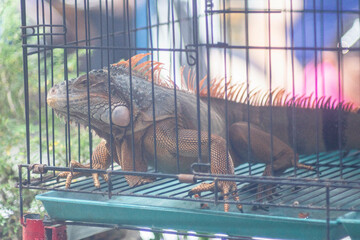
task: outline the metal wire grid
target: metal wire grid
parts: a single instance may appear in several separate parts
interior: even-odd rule
[[[26,0],[21,0],[23,44],[26,130],[27,162],[19,167],[20,172],[19,176],[22,180],[22,168],[27,169],[27,180],[18,186],[23,188],[94,193],[99,194],[135,196],[145,196],[151,198],[159,198],[221,203],[217,194],[207,194],[198,199],[191,199],[186,195],[193,185],[178,183],[176,174],[157,173],[155,157],[154,159],[155,171],[147,173],[131,172],[126,175],[157,176],[158,180],[154,183],[130,189],[122,176],[125,172],[117,171],[113,164],[108,172],[111,177],[108,187],[103,181],[101,190],[95,190],[90,179],[73,183],[73,188],[66,190],[62,189],[63,181],[56,183],[53,175],[35,180],[31,180],[30,167],[33,163],[46,164],[43,170],[69,170],[68,164],[71,160],[71,133],[69,113],[65,127],[66,167],[56,166],[54,148],[51,157],[50,144],[55,148],[54,111],[49,116],[46,101],[44,113],[39,107],[39,161],[31,161],[30,143],[29,106],[31,102],[29,97],[28,56],[37,55],[38,63],[38,102],[41,107],[41,86],[45,86],[45,100],[47,91],[48,72],[50,72],[51,87],[54,83],[53,54],[54,49],[63,49],[64,71],[64,79],[68,82],[68,55],[70,50],[76,53],[76,75],[80,75],[79,50],[85,50],[85,73],[92,69],[91,55],[93,50],[101,50],[101,66],[109,67],[111,62],[118,60],[112,52],[120,51],[126,58],[140,51],[152,52],[151,60],[154,60],[154,53],[167,52],[172,56],[172,69],[186,60],[188,65],[195,68],[198,89],[203,65],[211,66],[210,49],[222,49],[224,56],[223,63],[226,70],[227,64],[226,56],[229,50],[244,50],[247,64],[246,71],[248,76],[250,58],[249,51],[254,49],[267,50],[271,60],[272,51],[282,50],[290,52],[292,69],[294,69],[294,51],[313,51],[315,55],[315,67],[318,59],[317,54],[324,51],[338,52],[339,83],[340,82],[341,52],[350,49],[341,45],[340,36],[342,32],[342,14],[351,14],[360,15],[360,10],[342,10],[342,0],[337,0],[337,10],[322,9],[312,9],[296,10],[292,8],[293,0],[289,9],[271,10],[270,1],[266,2],[268,9],[258,10],[250,9],[248,1],[244,1],[244,9],[232,9],[227,1],[219,1],[218,9],[214,9],[214,1],[186,1],[187,15],[175,17],[174,11],[180,2],[168,1],[168,22],[159,22],[159,13],[155,6],[159,3],[146,0],[146,26],[138,27],[135,21],[138,12],[130,10],[129,1],[124,1],[122,15],[124,19],[122,31],[115,31],[114,12],[114,1],[100,2],[100,21],[103,21],[103,10],[105,6],[105,28],[101,25],[99,35],[93,36],[90,31],[91,24],[89,1],[84,0],[85,40],[78,39],[78,24],[75,24],[75,40],[67,42],[66,1],[62,2],[63,25],[52,25],[52,11],[50,7],[50,23],[46,23],[44,19],[39,18],[41,10],[44,17],[44,0],[36,0],[36,24],[27,26]],[[316,173],[308,174],[296,169],[288,170],[288,175],[297,178],[270,178],[255,176],[262,172],[262,167],[252,164],[250,156],[248,165],[237,168],[236,177],[200,175],[196,178],[201,181],[218,179],[237,181],[240,188],[244,183],[276,184],[277,193],[283,193],[282,196],[273,195],[271,200],[262,199],[259,205],[270,206],[326,210],[329,217],[331,211],[358,211],[359,204],[350,197],[359,195],[359,188],[357,176],[358,162],[345,162],[341,153],[342,145],[340,140],[339,145],[340,152],[334,153],[338,158],[324,164],[321,154],[317,151],[315,162],[310,162],[320,170]],[[314,18],[320,13],[333,13],[337,15],[337,35],[339,46],[329,47],[317,44],[315,23],[314,22],[315,46],[294,47],[293,37],[293,13],[313,13]],[[249,14],[263,14],[268,16],[269,46],[253,46],[249,44],[249,29],[248,18]],[[290,46],[271,46],[271,14],[290,13]],[[226,17],[231,14],[243,14],[245,18],[245,44],[235,44],[227,42],[227,30]],[[190,41],[175,48],[177,40],[175,23],[191,22]],[[160,26],[169,26],[173,47],[161,47],[159,32]],[[218,14],[222,20],[222,42],[214,42],[214,18]],[[148,46],[137,46],[133,43],[137,32],[146,30],[148,37]],[[241,202],[246,205],[254,205],[255,194],[250,194],[251,189],[240,194]],[[205,20],[206,32],[206,41],[202,43],[199,37],[199,23]],[[46,160],[43,159],[43,135],[42,118],[45,112]],[[91,119],[89,114],[89,155],[93,154],[92,144]],[[271,103],[272,93],[271,61],[269,61],[269,95]],[[63,44],[54,44],[52,39],[57,36],[63,36]],[[115,39],[118,36],[122,38],[126,46],[117,46]],[[101,170],[85,169],[74,169],[74,171],[95,172],[106,172]],[[308,186],[309,188],[291,191],[292,186]],[[75,18],[78,22],[77,0],[75,1]],[[201,61],[201,52],[205,50],[206,61]],[[298,207],[293,202],[301,196],[301,203]],[[204,6],[204,14],[198,11],[199,5]],[[197,94],[197,104],[199,113],[200,98]],[[210,69],[206,68],[205,72],[210,79]],[[360,47],[352,47],[351,51],[359,51]],[[80,126],[78,126],[78,140],[80,144]],[[177,76],[174,70],[173,79],[176,84]],[[208,126],[209,137],[211,134],[211,122]],[[338,121],[341,122],[342,116],[339,110]],[[54,32],[54,28],[61,28],[61,32]],[[202,123],[198,114],[198,127]],[[110,116],[110,131],[112,134],[112,125]],[[154,113],[154,136],[156,125]],[[174,97],[176,102],[176,91],[174,87]],[[230,78],[225,74],[225,82]],[[343,133],[339,127],[339,137]],[[318,175],[325,170],[326,175]],[[77,152],[80,160],[80,147]],[[316,133],[320,131],[317,123]],[[318,198],[313,198],[314,191]],[[40,68],[42,60],[44,69]],[[100,39],[100,44],[94,42]],[[181,53],[177,60],[177,53]],[[225,97],[227,91],[225,83]],[[179,156],[176,163],[179,165]],[[254,176],[247,177],[248,173]],[[293,142],[296,147],[295,137]],[[50,6],[53,0],[49,0]],[[130,70],[130,80],[132,75]]]
[[[360,203],[360,186],[358,177],[359,173],[358,164],[360,153],[357,151],[353,151],[344,158],[345,163],[353,166],[345,169],[342,177],[340,174],[340,166],[334,167],[333,163],[339,161],[336,157],[338,153],[328,154],[320,154],[320,160],[329,162],[321,168],[321,175],[320,179],[316,179],[316,173],[303,170],[298,170],[296,178],[293,174],[293,170],[289,169],[282,177],[273,179],[266,177],[261,177],[264,167],[260,164],[255,165],[253,169],[254,176],[250,177],[246,177],[248,170],[248,164],[244,164],[236,168],[235,173],[237,177],[233,178],[227,178],[236,181],[240,192],[241,202],[246,205],[261,205],[275,207],[297,208],[315,210],[326,210],[327,208],[332,211],[359,211]],[[24,181],[21,188],[76,192],[115,196],[132,196],[189,201],[194,201],[202,203],[213,203],[220,206],[224,202],[217,193],[207,193],[198,198],[192,198],[187,193],[197,184],[206,181],[213,180],[212,176],[199,176],[196,184],[182,183],[172,176],[164,174],[153,183],[146,184],[135,187],[129,187],[126,181],[123,177],[124,173],[119,169],[111,172],[111,180],[109,184],[102,180],[100,189],[94,188],[92,179],[83,177],[73,183],[71,189],[63,189],[65,180],[56,181],[52,174],[48,174],[44,179],[34,179],[31,184]],[[254,183],[271,185],[270,191],[275,190],[270,194],[266,194],[265,189],[262,193],[262,198],[256,200],[257,190],[257,184]],[[303,163],[313,165],[317,162],[315,158],[304,158]],[[146,175],[151,176],[159,176],[156,172],[151,171]],[[329,199],[325,198],[326,191],[329,191]],[[44,167],[52,171],[53,167]],[[83,170],[87,172],[93,172],[90,170]],[[27,168],[27,164],[21,167]]]

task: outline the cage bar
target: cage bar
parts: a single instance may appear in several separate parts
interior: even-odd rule
[[[20,215],[24,215],[22,190],[43,190],[36,198],[42,201],[53,223],[63,222],[68,225],[97,226],[169,233],[168,229],[177,229],[176,234],[200,236],[217,236],[232,239],[259,237],[290,239],[337,239],[348,236],[359,239],[360,185],[360,134],[357,138],[360,99],[346,88],[345,84],[358,88],[356,80],[347,78],[357,70],[346,66],[345,61],[359,61],[359,43],[344,47],[341,37],[360,14],[359,3],[351,2],[348,7],[340,0],[327,6],[320,0],[289,1],[173,0],[144,1],[126,0],[120,3],[112,0],[88,1],[36,0],[36,13],[27,12],[27,0],[21,0],[21,4],[27,160],[19,165]],[[83,130],[79,124],[71,125],[73,119],[71,95],[76,81],[84,77],[85,90],[82,121],[88,129]],[[48,108],[47,95],[63,81],[66,89],[66,106],[63,112]],[[109,159],[107,169],[98,166],[98,153],[95,146],[103,137],[107,142]],[[129,110],[129,124],[120,128],[113,119],[115,108],[121,105]],[[94,84],[93,69],[106,71],[105,93],[93,93],[99,83]],[[232,126],[239,122],[244,124],[243,146],[233,138]],[[129,99],[122,97],[116,81],[126,75]],[[219,136],[224,142],[225,155],[218,157],[213,146]],[[59,172],[65,172],[82,176],[72,180],[70,188],[67,180],[58,177]],[[192,195],[193,188],[212,185],[211,191]],[[172,152],[163,140],[173,129]],[[335,86],[336,94],[325,97],[327,84]],[[98,119],[94,107],[102,109],[106,123]],[[94,186],[93,174],[104,176],[107,180],[100,178],[100,186]],[[277,162],[283,154],[289,154],[291,163]],[[141,179],[145,184],[129,186],[130,179]],[[130,58],[137,53],[151,53],[142,59]],[[328,31],[335,31],[332,42],[326,42]],[[171,117],[161,112],[165,106],[174,106],[168,111]],[[101,96],[106,100],[99,108],[96,97]],[[60,123],[56,113],[64,116],[66,124]],[[141,105],[143,96],[148,96],[146,108]],[[187,170],[182,169],[188,158],[192,158]],[[46,18],[47,11],[45,2],[49,3],[50,19]],[[35,100],[29,96],[35,83]],[[234,186],[224,192],[224,183]],[[126,71],[115,68],[113,64],[122,65]],[[268,136],[270,142],[264,147],[256,147],[267,141]],[[226,174],[217,169],[223,163]],[[243,205],[244,214],[238,210],[238,204]],[[315,92],[309,95],[307,90],[313,87]],[[170,167],[164,168],[164,162],[171,162]],[[327,65],[330,60],[334,62],[332,69]],[[152,147],[144,146],[149,138]],[[38,106],[34,114],[29,107]],[[32,119],[36,119],[35,130],[32,126]],[[148,171],[141,169],[144,161]],[[38,142],[31,139],[34,135],[38,136]],[[184,137],[184,130],[192,133]],[[239,155],[237,148],[245,148]],[[284,170],[276,164],[284,164]],[[193,148],[183,147],[189,143]],[[60,10],[54,7],[59,2]],[[333,29],[326,26],[334,23]],[[142,116],[148,114],[145,122]]]

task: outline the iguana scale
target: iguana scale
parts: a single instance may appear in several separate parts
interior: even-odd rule
[[[139,54],[126,61],[122,61],[107,68],[96,70],[68,81],[68,88],[65,81],[52,87],[47,96],[47,103],[60,115],[67,116],[67,87],[70,119],[84,126],[88,126],[87,89],[89,84],[91,127],[103,140],[92,153],[93,169],[107,169],[111,163],[110,141],[112,140],[114,162],[118,163],[124,171],[146,171],[154,158],[154,128],[156,133],[157,171],[169,173],[189,173],[191,164],[198,160],[198,140],[196,95],[182,90],[177,90],[177,114],[175,113],[174,84],[160,77],[161,63],[148,61],[141,63],[138,62],[148,54]],[[251,100],[253,105],[231,101],[243,98],[239,88],[230,84],[227,93],[228,125],[225,121],[225,108],[224,91],[219,88],[220,81],[214,81],[211,90],[210,112],[211,120],[211,140],[208,139],[208,117],[207,92],[205,88],[201,87],[200,114],[201,123],[200,142],[203,161],[208,161],[209,154],[211,161],[211,173],[233,175],[235,166],[247,161],[249,148],[251,149],[253,161],[267,164],[263,176],[279,175],[292,166],[314,171],[313,167],[298,163],[298,157],[292,146],[295,140],[297,153],[308,153],[336,149],[341,138],[343,149],[360,148],[359,130],[360,120],[359,114],[351,112],[353,105],[331,105],[331,101],[324,99],[312,108],[310,99],[305,97],[281,101],[286,97],[282,91],[276,93],[270,107],[269,102],[257,92]],[[235,182],[219,181],[218,188],[224,196],[226,202],[231,194],[237,202],[239,199]],[[154,179],[127,175],[125,177],[130,187],[153,181]],[[189,191],[190,195],[206,191],[214,191],[214,183],[203,183]],[[61,172],[58,177],[66,177],[66,188],[70,187],[72,178],[83,174],[79,173]],[[86,166],[72,160],[72,165],[76,167],[89,168],[90,164]],[[95,187],[100,187],[98,174],[93,174]],[[180,158],[180,169],[176,168],[177,150]],[[341,114],[341,124],[337,124],[339,111]],[[110,114],[112,123],[112,136],[110,136]],[[229,204],[225,203],[224,208],[225,212],[229,210]],[[111,115],[109,109],[109,93],[111,97]],[[314,119],[318,119],[317,133]],[[131,109],[133,116],[133,122],[130,121]],[[152,99],[152,86],[154,89],[154,99]],[[103,173],[102,177],[107,181],[107,176]],[[152,85],[151,78],[158,84]],[[227,132],[229,145],[226,147]],[[238,209],[242,211],[242,206],[238,204]],[[132,95],[130,93],[130,85],[132,85]],[[319,135],[315,143],[315,134]],[[136,153],[133,160],[133,149]],[[200,85],[204,85],[204,77]],[[250,144],[248,137],[250,129]],[[271,151],[271,141],[274,145]],[[175,119],[177,116],[177,129]],[[132,109],[130,102],[132,97]],[[153,100],[155,105],[153,110]]]

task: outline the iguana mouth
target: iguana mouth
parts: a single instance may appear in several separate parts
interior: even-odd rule
[[[90,117],[92,121],[90,121],[92,133],[96,133],[99,136],[104,138],[105,137],[104,133],[111,136],[110,131],[109,124],[103,122],[94,118]],[[72,125],[79,125],[86,129],[88,128],[89,121],[88,120],[88,115],[79,113],[78,112],[76,116],[71,114],[70,115],[69,124]],[[113,123],[112,135],[116,137],[121,136],[123,136],[126,132],[127,126],[125,127],[117,126],[117,125]],[[61,119],[66,123],[68,122],[67,113],[67,111],[55,110],[54,112],[57,117]]]
[[[129,125],[130,121],[130,114],[129,110],[126,106],[119,104],[118,104],[113,107],[112,108],[111,115],[112,123],[120,127],[125,127]],[[60,112],[64,115],[66,116],[67,115],[66,100],[65,98],[62,99],[50,96],[50,97],[47,98],[47,102],[49,106],[56,110],[54,111],[56,112]],[[107,124],[110,124],[110,120],[109,116],[110,114],[108,109],[107,108],[100,116],[100,120]],[[77,99],[71,98],[71,102],[69,99],[69,104],[77,102],[77,103],[82,102],[86,104],[87,106],[87,101],[82,98],[78,97]],[[70,118],[72,115],[70,111],[70,113]],[[81,114],[85,116],[87,114]],[[76,114],[80,114],[82,113],[78,113]]]

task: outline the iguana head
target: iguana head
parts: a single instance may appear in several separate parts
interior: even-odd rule
[[[111,118],[113,125],[113,130],[120,134],[122,132],[129,126],[130,120],[129,99],[127,99],[127,95],[121,94],[121,89],[114,87],[114,80],[112,76],[108,74],[108,69],[101,69],[99,70],[93,70],[88,73],[71,80],[54,85],[49,91],[47,97],[47,102],[49,106],[53,108],[58,115],[65,117],[69,112],[70,120],[79,123],[84,126],[87,126],[89,122],[88,117],[90,116],[91,127],[95,130],[98,135],[109,134],[110,130],[109,126],[110,120],[109,94],[111,98]],[[88,110],[90,110],[90,114],[88,114]],[[109,82],[110,84],[110,92],[109,89]]]
[[[152,112],[151,109],[151,84],[152,78],[156,84],[160,82],[164,85],[172,85],[171,81],[161,79],[160,74],[162,67],[162,63],[151,61],[139,62],[150,54],[139,54],[126,61],[121,61],[111,65],[109,69],[93,70],[79,77],[55,85],[48,91],[47,100],[48,105],[54,109],[56,114],[62,116],[67,120],[67,113],[69,113],[70,120],[85,126],[89,124],[89,116],[90,118],[91,126],[100,137],[108,137],[103,134],[110,134],[110,126],[109,95],[111,100],[111,120],[113,124],[113,133],[115,136],[120,135],[126,131],[130,126],[130,102],[132,102],[132,112],[134,120],[133,125],[135,131],[139,131],[149,126],[148,119],[153,119],[147,116],[146,111]],[[142,117],[140,121],[135,121],[138,113],[142,111]],[[87,113],[90,108],[90,114]],[[131,101],[131,95],[133,100]]]

